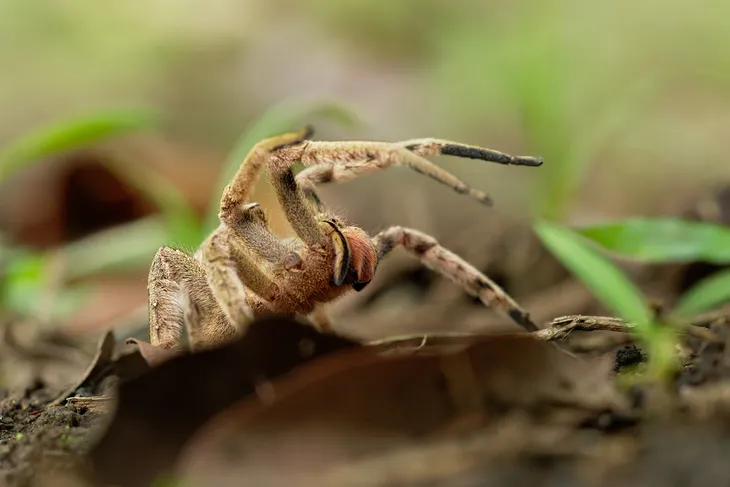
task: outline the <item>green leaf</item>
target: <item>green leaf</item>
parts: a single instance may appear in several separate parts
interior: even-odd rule
[[[2,283],[2,306],[21,315],[27,316],[33,313],[35,305],[42,287],[44,274],[48,258],[44,254],[21,250],[16,250],[12,259],[3,270]]]
[[[708,223],[669,218],[646,219],[642,218],[634,218],[600,225],[578,228],[577,232],[595,242],[608,251],[627,257],[651,263],[704,261],[719,264],[730,263],[730,228]]]
[[[543,220],[535,223],[535,231],[545,246],[574,274],[588,287],[601,302],[624,320],[636,324],[638,333],[646,333],[652,319],[652,314],[645,303],[642,295],[632,282],[615,265],[588,246],[586,241],[579,235],[560,225]]]
[[[699,314],[717,307],[726,303],[730,302],[730,268],[729,269],[716,273],[707,278],[702,280],[694,286],[681,297],[675,308],[674,312],[683,317],[690,318]]]
[[[256,143],[265,138],[290,131],[299,129],[308,124],[315,118],[324,118],[332,120],[346,127],[354,127],[361,123],[358,117],[350,110],[337,103],[317,101],[319,102],[299,103],[288,102],[273,106],[254,122],[240,139],[226,161],[217,188],[210,203],[208,214],[204,226],[204,234],[212,231],[218,224],[218,213],[220,196],[223,190],[233,177],[243,160]]]
[[[158,122],[158,118],[149,111],[139,110],[121,110],[85,116],[57,123],[41,129],[22,138],[9,147],[0,152],[0,183],[16,170],[63,151],[70,150],[96,142],[100,140],[128,132],[146,129],[155,126]]]

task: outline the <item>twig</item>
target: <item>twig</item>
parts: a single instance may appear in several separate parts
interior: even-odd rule
[[[551,321],[545,328],[532,333],[537,339],[548,341],[560,340],[565,338],[574,331],[609,331],[627,333],[632,333],[636,326],[635,324],[627,323],[618,318],[597,316],[570,315],[556,318]],[[720,340],[716,335],[705,328],[694,324],[688,324],[680,327],[680,331],[689,335],[700,339],[718,343]]]
[[[566,339],[573,331],[606,331],[633,334],[636,325],[625,322],[619,318],[598,316],[569,315],[556,318],[550,321],[545,328],[529,333],[538,340],[551,342]],[[395,347],[422,348],[426,346],[452,345],[463,344],[483,338],[490,335],[476,333],[436,333],[432,335],[424,334],[416,334],[399,336],[368,342],[369,346],[380,347],[391,349]],[[720,340],[715,334],[703,327],[692,324],[688,324],[680,328],[681,332],[697,338],[719,344]]]
[[[608,331],[630,333],[633,326],[625,324],[621,319],[611,317],[571,315],[556,318],[551,321],[542,329],[532,334],[538,339],[548,341],[560,340],[565,338],[574,331]]]
[[[95,413],[105,413],[110,412],[115,405],[116,399],[117,398],[110,396],[77,397],[75,396],[66,398],[68,403],[77,407],[84,407],[89,411]]]

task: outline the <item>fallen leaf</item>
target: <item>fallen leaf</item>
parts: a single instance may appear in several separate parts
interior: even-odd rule
[[[318,333],[312,327],[287,318],[268,317],[254,321],[243,338],[218,349],[171,358],[138,377],[120,384],[116,413],[107,430],[90,452],[96,476],[102,483],[125,487],[146,485],[171,472],[180,449],[190,436],[211,417],[242,398],[257,393],[257,383],[276,378],[302,364],[341,349],[359,347],[358,343],[332,335]]]
[[[296,485],[303,479],[315,481],[320,473],[396,449],[431,441],[492,424],[509,412],[546,415],[553,410],[572,412],[572,422],[576,425],[605,411],[623,407],[610,382],[612,360],[577,358],[526,334],[487,336],[459,348],[451,345],[440,356],[431,348],[425,353],[399,353],[383,355],[374,349],[344,350],[306,364],[279,378],[262,385],[266,395],[247,397],[210,420],[186,445],[177,463],[177,477],[192,485],[251,485],[255,486]],[[567,414],[554,414],[563,425]]]
[[[50,406],[56,406],[61,404],[78,389],[82,387],[91,381],[100,379],[100,375],[111,367],[115,344],[114,332],[108,331],[99,341],[97,351],[94,357],[89,365],[78,381],[71,385],[58,396],[55,400],[50,403]]]
[[[126,344],[132,344],[138,347],[140,353],[150,367],[155,367],[175,357],[182,355],[182,352],[157,347],[148,342],[147,342],[133,338],[126,339]]]

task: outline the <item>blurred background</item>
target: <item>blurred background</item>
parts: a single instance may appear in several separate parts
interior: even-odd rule
[[[136,333],[146,338],[146,281],[149,264],[160,245],[176,245],[192,251],[214,222],[220,189],[254,140],[308,122],[316,125],[318,139],[402,139],[434,136],[491,147],[508,153],[543,156],[546,164],[538,170],[440,158],[437,162],[494,197],[495,207],[487,208],[407,169],[394,169],[321,191],[325,201],[371,232],[396,223],[426,231],[491,275],[540,319],[592,310],[596,303],[537,243],[529,223],[540,216],[576,225],[632,215],[687,214],[702,197],[730,180],[726,153],[730,122],[730,3],[705,0],[701,6],[681,1],[487,0],[309,0],[210,0],[206,2],[153,0],[101,3],[88,0],[3,0],[0,5],[0,219],[3,313],[6,319],[37,324],[29,329],[79,336],[115,327],[121,337]],[[380,336],[397,319],[400,329],[480,329],[509,324],[418,264],[416,259],[399,252],[388,261],[371,287],[332,306],[339,327],[368,336]],[[277,231],[285,236],[289,231],[264,180],[255,197],[264,204]]]

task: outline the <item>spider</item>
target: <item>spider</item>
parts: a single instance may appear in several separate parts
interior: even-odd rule
[[[262,140],[248,153],[231,182],[225,188],[220,202],[219,225],[192,256],[168,246],[159,249],[151,266],[148,279],[149,342],[160,348],[197,350],[215,347],[243,334],[253,318],[267,314],[280,314],[306,317],[317,329],[329,331],[332,325],[323,307],[329,302],[351,291],[360,291],[373,279],[378,263],[396,247],[402,247],[414,254],[424,265],[460,285],[468,293],[505,315],[528,331],[538,329],[524,310],[498,286],[474,267],[438,243],[436,239],[417,230],[400,226],[388,228],[371,237],[363,229],[345,222],[324,207],[314,191],[316,184],[345,181],[395,165],[407,166],[483,203],[491,204],[489,197],[428,160],[429,156],[448,155],[512,165],[541,166],[542,158],[514,156],[488,149],[439,139],[416,139],[394,143],[353,141],[335,142],[309,140],[313,132],[311,127]],[[269,229],[264,211],[258,203],[248,201],[263,168],[268,169],[270,179],[279,201],[296,237],[280,240]],[[298,161],[306,167],[294,177],[292,166]],[[183,329],[188,343],[183,345]]]

